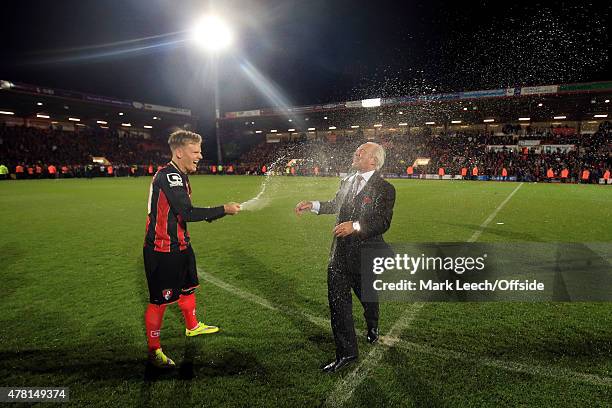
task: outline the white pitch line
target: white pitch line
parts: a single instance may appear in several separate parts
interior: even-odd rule
[[[502,208],[507,204],[512,197],[520,188],[524,184],[522,181],[505,199],[489,216],[480,226],[478,230],[474,232],[474,234],[469,238],[467,242],[475,242],[480,236],[484,230],[493,220],[497,215]]]
[[[358,364],[356,368],[341,381],[336,386],[326,401],[326,405],[334,407],[338,407],[344,405],[349,399],[359,384],[366,378],[372,367],[376,366],[386,350],[379,347],[374,347],[368,355]],[[388,347],[396,345],[399,340],[399,333],[409,327],[414,319],[416,313],[423,307],[423,303],[415,303],[408,309],[404,313],[392,327],[386,340]],[[487,226],[507,203],[523,184],[522,181],[505,199],[489,216],[481,225],[478,231],[473,234],[467,242],[475,242]]]
[[[550,367],[531,364],[526,364],[487,357],[480,357],[476,355],[458,351],[445,349],[418,344],[397,339],[393,344],[397,348],[404,349],[434,356],[444,359],[453,359],[469,361],[488,366],[513,372],[530,374],[535,376],[539,376],[555,378],[561,380],[575,382],[583,382],[599,386],[612,386],[612,377],[607,377],[591,374],[579,372],[559,367]],[[383,339],[385,343],[391,339]]]
[[[360,383],[381,359],[386,348],[396,347],[434,356],[446,359],[456,359],[465,360],[509,371],[555,378],[567,381],[578,382],[584,382],[596,385],[612,386],[612,378],[591,374],[578,372],[562,368],[531,365],[477,356],[464,352],[428,346],[402,340],[399,335],[416,320],[418,311],[423,307],[425,303],[415,303],[403,313],[390,330],[388,335],[381,336],[378,345],[372,348],[361,365],[363,372],[356,370],[352,372],[336,387],[338,391],[334,397],[330,396],[325,404],[331,406],[341,406],[349,399],[356,387],[350,388],[351,383]],[[227,283],[207,273],[198,272],[198,276],[208,282],[239,297],[274,311],[299,317],[325,329],[330,329],[329,321],[323,318],[305,313],[301,311],[274,305],[265,299],[261,297]],[[343,395],[344,388],[347,388],[347,394]]]
[[[251,293],[242,290],[219,279],[207,273],[206,274],[202,272],[198,268],[198,276],[199,278],[211,283],[218,287],[234,294],[242,298],[264,307],[268,309],[280,312],[280,309],[273,305],[265,299]]]
[[[384,354],[387,349],[377,345],[371,349],[367,356],[361,361],[359,365],[339,382],[336,385],[324,404],[326,406],[335,407],[339,407],[345,404],[351,397],[354,391],[357,387],[369,374],[371,370],[377,367]],[[399,336],[402,331],[410,327],[418,312],[423,307],[424,303],[413,303],[398,319],[391,328],[387,336],[382,336],[380,341],[384,341],[384,344],[389,347],[393,347],[400,340]]]
[[[283,313],[289,315],[297,316],[325,329],[330,329],[330,324],[329,320],[292,309],[280,306],[274,305],[267,300],[261,297],[241,289],[225,282],[215,277],[208,273],[204,273],[198,269],[198,276],[204,280],[214,285],[235,295],[271,310]]]

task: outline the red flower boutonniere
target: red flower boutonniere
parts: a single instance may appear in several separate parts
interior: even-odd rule
[[[364,196],[362,203],[365,205],[368,204],[372,203],[372,198],[368,196]]]

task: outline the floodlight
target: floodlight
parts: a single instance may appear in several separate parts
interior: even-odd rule
[[[219,51],[228,47],[232,43],[233,39],[232,31],[225,21],[218,16],[208,15],[199,20],[192,29],[191,33],[191,37],[194,42],[203,48],[209,51]]]

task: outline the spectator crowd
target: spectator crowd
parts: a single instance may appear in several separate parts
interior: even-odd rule
[[[374,140],[385,147],[387,155],[383,173],[389,176],[404,176],[419,177],[426,174],[460,176],[473,179],[479,176],[500,177],[522,181],[536,181],[555,179],[594,182],[609,176],[612,165],[612,127],[609,122],[603,122],[595,133],[579,134],[567,128],[534,129],[505,125],[502,133],[450,132],[446,134],[434,134],[427,131],[417,134],[380,133]],[[151,175],[170,158],[165,140],[146,139],[141,135],[105,129],[86,129],[76,132],[20,126],[10,127],[0,125],[0,164],[18,178],[125,176]],[[329,140],[322,136],[311,139],[303,135],[293,140],[274,143],[263,142],[242,153],[238,160],[225,166],[209,163],[200,166],[200,173],[227,174],[262,174],[270,171],[288,175],[338,175],[349,170],[353,153],[358,146],[367,141],[363,133],[356,132],[350,135],[340,136]],[[104,162],[94,163],[94,157],[104,157]],[[0,174],[1,178],[8,178],[8,174]]]

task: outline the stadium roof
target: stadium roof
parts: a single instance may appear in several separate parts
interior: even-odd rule
[[[91,94],[18,83],[2,80],[0,84],[0,110],[14,112],[15,116],[24,117],[34,117],[40,114],[47,115],[56,120],[65,120],[76,115],[83,118],[104,120],[110,122],[130,122],[145,125],[157,125],[154,127],[167,127],[193,123],[197,120],[188,109],[158,105]]]
[[[399,126],[448,125],[459,124],[463,125],[511,123],[545,122],[607,120],[612,98],[612,81],[604,82],[512,88],[403,97],[362,100],[298,107],[261,109],[242,112],[227,112],[222,120],[221,127],[225,132],[255,133],[298,132],[359,128],[395,128]]]
[[[353,101],[335,102],[326,104],[290,107],[265,108],[246,111],[226,112],[223,119],[250,118],[265,116],[276,116],[280,115],[289,116],[300,114],[335,112],[349,110],[367,110],[371,108],[391,108],[408,107],[414,105],[426,105],[430,107],[450,102],[462,104],[476,104],[481,101],[487,101],[487,105],[491,105],[489,100],[510,99],[517,100],[537,97],[544,98],[552,98],[558,101],[572,99],[570,98],[557,98],[566,95],[577,95],[588,96],[595,93],[612,94],[612,81],[604,82],[578,83],[573,84],[504,88],[474,91],[385,98],[377,98]],[[573,102],[571,106],[559,106],[563,110],[567,110],[575,106]]]

